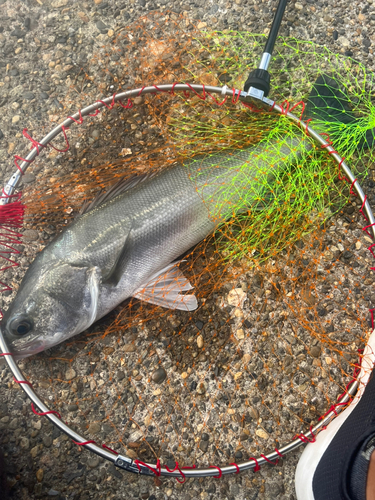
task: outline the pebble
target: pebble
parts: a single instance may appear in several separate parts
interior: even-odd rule
[[[169,497],[173,494],[173,490],[171,489],[167,489],[166,492],[167,497]]]
[[[321,347],[319,345],[315,345],[310,348],[310,353],[314,358],[318,358],[320,355],[321,351]]]
[[[99,433],[101,429],[101,425],[99,423],[95,422],[94,422],[90,424],[88,428],[88,433],[91,434],[95,434]]]
[[[250,354],[249,353],[245,353],[242,359],[242,360],[245,365],[249,363],[252,358]]]
[[[107,25],[102,22],[104,21],[99,20],[95,23],[96,25],[96,26],[101,33],[107,33],[108,31],[108,26],[105,26]]]
[[[242,288],[237,288],[232,290],[228,293],[227,300],[228,304],[232,306],[241,307],[242,307],[245,300],[246,300],[247,296],[246,292],[243,291]]]
[[[136,350],[136,346],[133,344],[125,344],[123,348],[124,352],[135,352]]]
[[[268,439],[269,437],[268,433],[264,430],[261,428],[259,429],[257,429],[255,433],[256,433],[257,436],[263,439]]]
[[[208,449],[209,443],[209,441],[201,440],[199,446],[200,450],[204,453],[206,453]]]
[[[12,117],[12,123],[15,124],[19,122],[21,117],[18,115],[16,115]]]
[[[40,448],[37,444],[37,446],[33,447],[30,451],[31,456],[34,458],[36,457],[40,450]]]
[[[201,395],[205,393],[206,392],[206,388],[204,383],[202,381],[200,384],[199,382],[197,389],[197,393]]]
[[[31,100],[35,98],[35,94],[29,91],[23,94],[24,99]]]
[[[32,229],[28,229],[23,232],[23,240],[28,241],[35,241],[39,239],[39,235],[38,231]]]
[[[97,456],[92,454],[87,463],[89,468],[94,469],[92,468],[96,468],[99,464],[100,462],[100,458]]]
[[[22,180],[23,182],[27,184],[34,182],[36,179],[35,175],[33,173],[29,173],[27,172],[23,175]]]
[[[4,135],[2,131],[0,129],[0,140],[4,138]]]
[[[350,46],[350,42],[349,41],[346,37],[342,36],[340,36],[337,40],[337,42],[341,44],[344,48],[348,48]]]
[[[197,340],[197,345],[199,349],[202,349],[204,345],[204,340],[202,335],[198,335]]]
[[[43,480],[44,474],[44,470],[40,468],[36,473],[36,477],[38,481],[38,482],[42,482]]]
[[[244,331],[243,329],[238,329],[236,333],[237,338],[240,340],[244,339],[245,336]]]
[[[167,378],[167,374],[165,370],[161,367],[159,368],[153,372],[152,377],[151,377],[154,383],[159,384],[161,384]]]
[[[73,368],[69,368],[66,372],[65,374],[65,378],[68,382],[76,377],[76,373],[74,369]]]
[[[43,443],[45,447],[49,448],[52,444],[53,441],[51,436],[47,435],[44,435],[42,439],[43,439]]]
[[[26,449],[28,449],[30,445],[30,442],[28,438],[24,437],[22,437],[20,441],[20,444],[21,448]]]
[[[60,491],[54,490],[55,489],[50,489],[47,494],[47,495],[51,497],[58,496],[60,495]]]

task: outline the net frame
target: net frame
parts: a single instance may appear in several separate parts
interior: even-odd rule
[[[222,87],[175,83],[173,84],[155,85],[129,90],[98,101],[70,116],[57,126],[39,142],[28,136],[26,128],[23,132],[25,137],[30,140],[33,146],[26,158],[14,157],[17,169],[3,189],[3,196],[0,200],[0,205],[5,206],[18,196],[15,191],[28,167],[39,154],[41,149],[46,148],[57,135],[63,134],[67,145],[66,149],[57,151],[65,152],[70,148],[66,132],[73,123],[81,125],[85,116],[96,117],[102,108],[112,109],[117,103],[124,108],[133,108],[133,98],[146,94],[183,92],[186,94],[192,92],[202,100],[211,99],[220,107],[230,97],[233,103],[241,102],[255,112],[263,110],[272,111],[284,116],[291,120],[320,147],[338,163],[338,178],[350,184],[350,193],[358,196],[362,203],[360,211],[368,224],[363,229],[375,239],[375,219],[367,197],[345,161],[333,147],[327,134],[316,132],[308,123],[312,120],[302,121],[304,106],[303,101],[291,107],[287,101],[280,105],[265,97],[250,96],[246,92],[228,88],[226,84]],[[207,468],[187,467],[179,467],[178,462],[173,470],[166,466],[162,467],[159,460],[154,464],[147,463],[118,454],[104,444],[100,447],[94,440],[87,440],[62,421],[60,414],[48,408],[39,398],[32,387],[32,383],[26,380],[9,350],[0,328],[0,347],[15,380],[22,388],[32,402],[32,410],[37,415],[46,417],[78,445],[86,448],[122,469],[139,474],[174,477],[181,483],[190,477],[212,477],[219,478],[223,475],[241,472],[247,470],[259,470],[260,466],[269,463],[275,465],[279,458],[308,442],[314,442],[317,433],[325,429],[332,419],[350,403],[359,387],[360,383],[356,378],[360,370],[358,366],[352,380],[347,386],[346,390],[320,419],[317,425],[311,426],[306,432],[296,435],[292,441],[278,449],[240,463],[234,463],[221,467],[213,465]],[[301,104],[302,111],[299,117],[290,112]],[[212,94],[220,95],[221,101],[217,100]],[[372,249],[374,242],[368,249],[375,258]],[[127,99],[126,106],[122,101]],[[35,404],[40,411],[35,410]]]

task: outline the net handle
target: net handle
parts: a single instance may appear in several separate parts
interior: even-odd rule
[[[149,464],[134,460],[98,446],[95,442],[86,439],[74,431],[57,416],[55,411],[51,411],[40,399],[35,392],[31,383],[26,380],[9,350],[0,327],[0,348],[15,379],[21,386],[31,401],[41,412],[48,419],[75,442],[125,470],[146,475],[160,475],[178,478],[184,477],[221,477],[221,475],[236,473],[247,470],[258,470],[261,465],[275,461],[280,457],[294,450],[309,441],[315,440],[315,434],[325,427],[343,408],[356,392],[359,383],[356,379],[349,386],[344,396],[340,398],[340,406],[334,406],[317,424],[306,433],[297,436],[288,444],[284,446],[258,458],[251,458],[244,462],[237,464],[232,464],[219,468],[215,467],[203,468],[179,468],[177,464],[174,470],[154,464]],[[156,85],[132,90],[106,98],[87,107],[68,118],[49,133],[37,144],[45,146],[60,133],[74,123],[82,123],[82,118],[103,107],[109,107],[117,101],[146,94],[161,92],[188,91],[201,92],[204,99],[207,93],[213,93],[235,97],[245,103],[249,101],[246,93],[235,89],[230,90],[225,86],[221,88],[209,86],[182,84],[166,85]],[[259,101],[259,106],[274,111],[287,117],[297,124],[305,134],[310,136],[333,157],[345,174],[352,188],[363,202],[361,212],[365,212],[375,239],[375,221],[372,211],[364,193],[346,163],[325,138],[287,109],[266,98],[262,97]],[[6,186],[6,196],[2,199],[3,204],[9,201],[20,180],[22,174],[40,152],[36,144],[27,157],[21,164]]]

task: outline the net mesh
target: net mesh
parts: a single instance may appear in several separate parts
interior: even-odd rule
[[[360,203],[350,193],[350,186],[338,177],[337,164],[285,117],[255,112],[229,99],[220,106],[208,94],[204,100],[192,91],[187,94],[158,94],[134,99],[133,109],[115,108],[70,131],[71,155],[49,154],[47,168],[41,159],[31,167],[37,177],[37,185],[23,191],[27,210],[24,227],[39,230],[43,240],[24,248],[25,263],[78,212],[83,202],[122,178],[184,162],[218,229],[186,256],[181,268],[194,287],[200,307],[192,313],[165,310],[135,299],[123,304],[84,333],[36,357],[23,361],[24,369],[50,406],[62,413],[69,409],[68,422],[86,435],[136,459],[186,465],[223,464],[259,455],[291,440],[293,436],[315,424],[346,388],[358,361],[358,349],[363,347],[371,329],[367,319],[371,298],[366,288],[373,282],[367,271],[370,261],[365,235],[361,228]],[[146,84],[184,82],[240,88],[262,52],[265,37],[228,31],[218,33],[202,32],[176,15],[153,14],[117,34],[110,44],[98,46],[97,56],[76,78],[64,104],[67,116],[113,89],[119,91]],[[273,96],[277,102],[306,100],[318,75],[327,74],[345,94],[342,106],[350,119],[327,124],[328,117],[314,117],[312,125],[329,133],[336,149],[345,157],[358,178],[363,179],[373,159],[365,141],[369,142],[375,114],[369,90],[372,81],[361,64],[336,55],[317,45],[292,39],[278,39],[272,71]],[[202,174],[220,169],[215,178],[214,205],[200,190]],[[13,279],[17,289],[22,270],[17,270]],[[332,106],[331,115],[342,115]],[[163,35],[167,23],[170,36]],[[303,113],[302,104],[294,113]]]

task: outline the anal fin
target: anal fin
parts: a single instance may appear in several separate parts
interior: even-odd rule
[[[194,310],[199,306],[195,295],[191,294],[186,295],[181,293],[192,289],[193,287],[177,266],[178,263],[174,262],[169,265],[151,277],[150,281],[144,286],[140,288],[132,295],[140,300],[171,309],[177,309],[186,311],[190,311]]]

